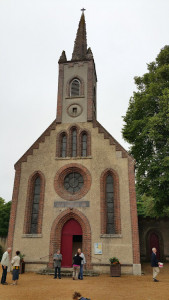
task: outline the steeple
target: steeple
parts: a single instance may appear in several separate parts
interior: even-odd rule
[[[57,123],[71,123],[90,122],[96,120],[97,108],[96,93],[97,95],[97,78],[93,54],[90,47],[87,50],[86,27],[84,12],[85,9],[81,9],[82,13],[79,24],[73,50],[72,58],[71,60],[67,60],[65,51],[63,51],[59,59],[58,97],[57,102]]]
[[[84,9],[82,9],[82,13],[78,28],[76,37],[74,45],[74,48],[72,56],[72,61],[76,61],[85,60],[87,57],[87,45],[86,30],[86,26],[84,13]]]

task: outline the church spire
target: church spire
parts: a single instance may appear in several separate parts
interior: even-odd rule
[[[87,58],[86,53],[87,55],[87,45],[86,30],[86,26],[84,12],[85,9],[82,9],[82,13],[78,28],[76,37],[74,45],[74,48],[72,56],[72,61],[76,61],[83,60]]]

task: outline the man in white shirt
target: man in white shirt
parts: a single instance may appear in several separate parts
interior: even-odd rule
[[[83,267],[85,263],[86,265],[86,262],[85,257],[80,248],[78,250],[79,255],[83,258],[82,259],[80,267],[80,271],[78,275],[78,279],[83,280]]]
[[[10,254],[12,249],[10,248],[8,248],[6,252],[5,251],[2,257],[1,263],[3,271],[1,280],[1,284],[5,285],[9,284],[6,282],[7,272],[7,268],[8,268],[10,263],[9,260],[9,254]]]

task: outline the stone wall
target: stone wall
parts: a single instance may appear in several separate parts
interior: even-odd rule
[[[85,217],[90,225],[90,231],[84,225],[84,240],[86,240],[91,230],[92,235],[90,244],[86,244],[88,259],[88,263],[94,266],[98,261],[98,257],[94,252],[94,243],[102,243],[103,254],[99,256],[100,260],[100,268],[109,262],[109,258],[116,255],[124,266],[123,269],[128,268],[132,269],[132,264],[139,264],[139,248],[137,232],[137,220],[133,174],[133,162],[131,163],[126,153],[121,149],[117,143],[110,140],[107,132],[101,127],[95,127],[91,122],[78,124],[80,128],[91,133],[91,155],[85,158],[79,157],[72,157],[60,158],[56,157],[57,141],[58,133],[63,130],[67,132],[72,124],[57,124],[56,128],[51,127],[50,135],[40,137],[38,145],[34,144],[34,149],[29,149],[27,153],[27,158],[25,154],[16,165],[16,174],[18,169],[21,174],[14,188],[13,201],[9,231],[9,244],[13,249],[13,254],[19,248],[25,255],[25,261],[29,261],[35,264],[40,264],[42,257],[46,257],[45,264],[49,263],[48,256],[51,257],[57,245],[60,246],[61,229],[66,219],[62,220],[60,228],[58,232],[52,231],[53,225],[66,211],[66,207],[58,207],[57,203],[63,202],[67,203],[65,197],[61,197],[57,190],[55,179],[57,174],[64,169],[69,168],[70,164],[85,170],[87,178],[91,176],[91,180],[87,181],[86,189],[87,189],[80,200],[91,204],[87,206],[79,206],[78,211],[81,217],[81,223]],[[119,197],[116,198],[119,202],[119,215],[117,212],[117,233],[112,235],[103,234],[101,227],[101,196],[100,189],[101,175],[106,170],[111,168],[118,175],[119,181]],[[43,172],[45,179],[44,202],[42,224],[42,230],[35,235],[28,234],[25,226],[29,219],[25,218],[26,210],[26,204],[29,199],[29,180],[35,172]],[[57,185],[61,183],[57,180]],[[91,181],[91,186],[87,184]],[[75,210],[76,209],[72,209],[72,214]],[[33,268],[30,264],[29,269]],[[70,203],[73,199],[68,200]]]

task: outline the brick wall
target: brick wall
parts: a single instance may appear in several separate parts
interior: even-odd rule
[[[13,191],[12,202],[10,216],[9,226],[8,233],[8,247],[11,247],[12,249],[13,243],[14,234],[15,226],[16,216],[17,210],[18,198],[20,182],[21,172],[21,168],[19,167],[17,167],[15,173],[14,186]]]
[[[134,162],[134,160],[130,157],[129,157],[128,162],[128,168],[129,182],[129,186],[130,204],[131,219],[132,233],[132,237],[133,255],[133,263],[136,264],[140,264],[140,256],[139,239],[138,226],[137,207],[136,201],[135,184]]]

